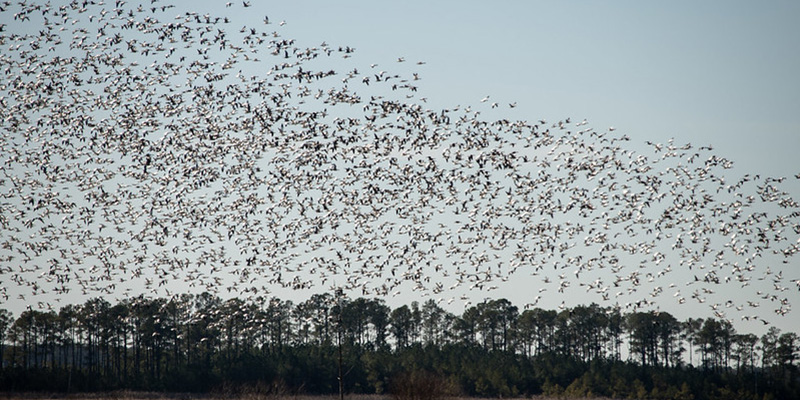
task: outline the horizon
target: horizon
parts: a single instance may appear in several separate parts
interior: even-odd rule
[[[800,14],[800,5],[789,2],[766,5],[721,2],[696,5],[683,2],[667,6],[645,5],[545,5],[537,3],[510,6],[513,12],[470,1],[461,5],[420,3],[430,8],[428,12],[418,12],[406,5],[388,5],[388,10],[368,6],[368,2],[359,1],[338,5],[316,2],[297,4],[254,4],[246,10],[238,3],[231,7],[205,2],[194,5],[200,14],[226,15],[233,21],[223,27],[233,37],[242,25],[279,33],[280,38],[296,38],[298,48],[329,46],[335,54],[323,60],[337,72],[334,82],[369,96],[381,96],[434,112],[447,109],[454,118],[473,115],[481,121],[522,120],[555,130],[562,124],[571,134],[559,137],[587,137],[589,145],[602,143],[603,138],[624,138],[622,150],[632,160],[641,155],[655,163],[667,146],[680,149],[690,142],[693,150],[709,146],[703,153],[733,161],[733,169],[725,169],[720,189],[746,178],[742,186],[754,197],[767,177],[785,178],[778,188],[797,198],[800,191],[800,161],[794,154],[800,146],[800,115],[794,112],[800,105],[800,81],[794,72],[800,68],[800,55],[788,51],[800,35],[800,28],[791,22]],[[534,304],[547,310],[600,301],[621,305],[650,300],[649,309],[664,309],[679,319],[711,316],[710,305],[725,306],[736,329],[761,335],[768,327],[757,321],[743,321],[744,314],[731,309],[732,305],[746,307],[749,302],[761,304],[745,311],[759,316],[783,331],[800,332],[800,319],[793,318],[790,306],[783,317],[773,312],[774,303],[756,293],[776,295],[793,303],[799,300],[800,280],[796,259],[765,254],[764,261],[755,262],[755,256],[731,255],[730,264],[712,267],[713,257],[694,266],[685,264],[688,257],[670,249],[659,233],[650,235],[657,253],[663,251],[664,259],[653,258],[654,265],[664,262],[667,267],[637,267],[638,259],[621,260],[622,269],[634,275],[638,285],[616,290],[628,292],[610,299],[584,287],[599,279],[605,287],[621,274],[609,274],[603,266],[591,270],[577,269],[568,259],[584,261],[596,255],[597,246],[560,251],[563,260],[550,261],[518,267],[511,250],[472,249],[451,233],[451,245],[475,253],[461,257],[470,260],[494,256],[501,260],[496,269],[499,278],[489,282],[462,279],[457,287],[448,290],[462,266],[442,261],[443,252],[416,259],[434,278],[423,291],[418,281],[405,280],[382,295],[389,306],[393,301],[409,303],[408,299],[440,299],[449,311],[494,296],[508,299],[516,305]],[[261,268],[252,272],[257,281],[241,283],[242,290],[265,287],[273,296],[303,298],[321,290],[351,285],[353,264],[367,264],[355,254],[329,274],[302,274],[318,253],[336,261],[335,252],[352,244],[339,238],[339,248],[326,253],[311,249],[311,243],[301,242],[309,251],[294,258],[285,250],[286,265],[279,256],[264,260]],[[103,271],[101,262],[84,266],[79,276],[93,281],[89,284],[72,286],[62,296],[54,292],[54,285],[41,279],[38,270],[16,272],[18,255],[9,249],[4,252],[2,286],[9,296],[5,306],[16,314],[41,302],[56,305],[56,299],[84,299],[98,296],[110,284],[92,280]],[[108,276],[116,278],[111,296],[122,298],[139,293],[166,293],[157,284],[163,268],[154,258],[147,260],[152,267],[137,276],[132,272],[112,269]],[[409,155],[408,168],[435,156],[440,166],[451,167],[450,179],[458,179],[457,171],[474,172],[483,168],[462,168],[444,157],[441,147],[430,147]],[[265,53],[251,55],[262,59],[261,63],[237,60],[227,79],[238,73],[266,79],[265,69],[281,61]],[[459,229],[467,225],[457,209],[420,224],[408,223],[431,232],[441,223],[444,231]],[[14,164],[14,156],[3,152],[4,190],[20,184],[9,176],[40,173],[27,165]],[[399,75],[415,88],[400,94],[375,82],[382,71]],[[182,273],[165,288],[173,293],[197,291],[199,276]],[[723,281],[738,262],[755,265],[746,285]],[[284,271],[289,276],[321,281],[312,290],[285,288],[280,276]],[[348,181],[345,169],[328,172],[329,182],[358,192],[358,184],[371,181]],[[324,107],[331,112],[329,126],[333,126],[332,118],[363,117],[358,108]],[[10,200],[1,215],[17,228],[21,225],[12,208],[22,207],[23,192],[18,199]],[[231,273],[234,264],[246,262],[233,256],[209,262],[207,267]],[[788,243],[799,243],[796,216],[783,232],[775,234]],[[343,228],[330,228],[331,237],[344,238],[347,229],[358,232],[358,223],[343,219]],[[399,220],[414,221],[414,216],[402,217],[382,213],[369,229]],[[580,215],[571,211],[545,222],[567,227]],[[735,237],[729,245],[721,236],[711,244],[715,251],[736,250]],[[368,250],[374,256],[401,254],[402,249],[390,246]],[[47,294],[32,295],[28,286],[15,284],[17,275],[24,282],[40,284]],[[217,292],[235,286],[242,275],[222,277]],[[238,252],[237,235],[230,232],[222,251]],[[712,195],[736,201],[736,190],[720,193],[716,186],[707,186]],[[35,147],[3,137],[15,150],[37,152]],[[479,261],[473,275],[492,273],[494,265]],[[199,259],[188,248],[178,248],[175,259]],[[169,246],[151,245],[168,257],[179,241],[168,241]],[[125,58],[142,57],[136,68],[143,69],[154,58],[126,53]],[[575,182],[587,191],[596,188],[591,176]],[[504,215],[491,222],[513,226],[516,215]],[[296,199],[327,191],[322,184],[301,195],[299,188]],[[504,139],[495,149],[508,149],[523,140]],[[782,213],[774,204],[767,204],[753,212]],[[63,191],[77,199],[89,192],[70,187]],[[19,228],[35,242],[44,238],[33,229]],[[303,212],[292,207],[290,213],[273,217],[287,221]],[[520,174],[546,169],[533,164],[519,167]],[[388,271],[368,269],[373,279],[388,278]],[[78,245],[67,246],[63,240],[59,250],[94,251]],[[316,107],[312,102],[301,104],[297,96],[289,102],[300,109]],[[504,171],[488,170],[503,189]],[[145,139],[157,143],[163,129],[150,131]],[[388,242],[405,238],[397,229],[383,238]],[[152,205],[161,194],[148,194],[140,205]],[[265,153],[276,156],[295,153],[278,147]],[[664,161],[668,167],[685,164],[685,157]],[[17,236],[8,230],[0,237],[10,244]],[[133,178],[113,184],[149,185]],[[341,81],[354,68],[361,72],[346,83]],[[123,255],[125,232],[115,237]],[[202,203],[204,193],[194,194],[186,199]],[[193,49],[176,53],[202,59]],[[501,208],[502,204],[477,203],[474,207],[485,212],[484,204]],[[707,276],[710,271],[720,271],[723,283],[713,282],[719,275]],[[164,13],[183,15],[184,5]],[[250,192],[273,195],[268,189],[257,187]],[[716,291],[695,297],[700,287]],[[58,50],[70,54],[83,54],[61,46]],[[536,216],[526,226],[536,225],[544,217]],[[781,291],[771,283],[780,274]],[[686,30],[675,29],[676,20],[686,24]],[[336,53],[342,47],[352,46],[353,52]],[[202,254],[215,254],[216,247],[207,247]],[[269,173],[275,171],[265,162],[260,168]],[[41,27],[30,25],[22,27],[35,33]],[[572,274],[585,285],[571,284]],[[94,199],[84,197],[84,204],[92,207]],[[579,243],[587,233],[583,233],[570,241]],[[206,195],[223,189],[209,186]],[[104,117],[114,112],[107,109],[97,114]],[[43,228],[45,232],[58,237],[59,232]],[[442,201],[430,211],[446,208]],[[671,274],[672,282],[663,281],[666,273]],[[141,222],[128,224],[132,232]],[[508,194],[508,200],[526,201]],[[484,288],[478,292],[471,290],[470,285]],[[17,26],[11,19],[1,23]],[[208,272],[210,280],[220,277]],[[221,65],[225,59],[211,59]],[[531,152],[531,158],[545,155]],[[147,163],[168,162],[148,159]],[[351,294],[360,290],[353,284]],[[356,168],[355,160],[346,166]],[[385,203],[386,208],[400,203]],[[261,21],[268,16],[270,25]],[[468,193],[466,185],[458,189]],[[435,247],[431,242],[419,245]],[[530,24],[531,15],[538,23]],[[685,298],[682,306],[676,299]],[[410,25],[420,29],[408,31]],[[0,18],[10,18],[6,12]]]

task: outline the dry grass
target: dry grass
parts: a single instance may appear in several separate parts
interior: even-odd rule
[[[65,393],[31,392],[18,393],[0,392],[0,400],[263,400],[339,400],[339,395],[282,395],[251,393],[245,393],[238,396],[227,394],[170,393],[150,392],[116,391],[97,393]],[[389,400],[388,396],[370,395],[346,395],[344,400]]]
[[[32,392],[18,393],[8,393],[0,392],[0,400],[57,400],[61,399],[68,400],[234,400],[231,397],[205,394],[178,393],[139,392],[123,391],[99,393],[75,393],[71,394],[61,393]],[[305,395],[289,396],[265,395],[261,396],[249,394],[245,394],[236,400],[339,400],[339,395]],[[391,400],[389,395],[359,395],[346,395],[344,400]],[[521,398],[516,400],[576,400],[579,398],[536,396],[525,398]],[[449,397],[448,400],[486,400],[485,398],[459,397]],[[609,398],[593,398],[597,400],[614,400]],[[503,399],[507,400],[514,400],[516,399]]]

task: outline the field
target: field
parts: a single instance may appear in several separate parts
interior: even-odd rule
[[[220,394],[163,393],[153,392],[144,392],[114,391],[116,392],[92,393],[55,393],[37,392],[15,393],[0,393],[0,399],[19,400],[67,399],[72,400],[195,400],[269,400],[338,400],[340,396],[310,395],[284,396],[253,394],[246,394],[237,397]],[[393,400],[393,397],[386,395],[346,395],[344,400]],[[534,396],[523,399],[530,400],[554,400],[554,397]],[[466,397],[454,397],[447,400],[483,400],[479,398]],[[568,398],[559,396],[558,400],[571,400]],[[595,398],[599,400],[612,400],[608,398]],[[418,399],[407,399],[411,400],[420,400]]]

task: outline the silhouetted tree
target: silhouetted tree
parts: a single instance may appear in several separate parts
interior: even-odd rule
[[[411,311],[407,305],[403,305],[391,311],[390,318],[390,325],[389,329],[393,337],[397,348],[405,348],[410,344],[412,327],[413,324]]]
[[[393,378],[410,371],[432,372],[468,395],[513,396],[547,393],[551,395],[674,398],[752,397],[766,394],[793,399],[799,392],[797,376],[798,336],[771,328],[763,337],[736,334],[729,322],[715,319],[679,322],[667,312],[622,312],[593,305],[556,310],[530,309],[521,313],[506,299],[484,301],[466,309],[459,317],[444,310],[433,300],[389,309],[381,300],[317,294],[298,304],[276,298],[225,299],[207,294],[178,296],[171,299],[133,298],[112,305],[103,299],[92,299],[79,306],[66,305],[56,312],[27,310],[15,319],[0,311],[0,324],[5,324],[0,387],[82,390],[120,389],[205,391],[223,385],[239,395],[243,387],[251,385],[260,393],[273,393],[277,381],[282,390],[303,388],[311,393],[332,393],[339,378],[343,392],[384,393]],[[682,367],[683,339],[696,347],[706,370],[702,375]],[[632,363],[619,360],[619,348],[624,341],[626,332]],[[762,358],[761,369],[755,364],[759,354]],[[728,368],[734,360],[737,369]]]
[[[5,352],[5,343],[7,336],[7,332],[9,328],[13,322],[13,315],[8,311],[4,309],[0,309],[0,371],[4,368]]]

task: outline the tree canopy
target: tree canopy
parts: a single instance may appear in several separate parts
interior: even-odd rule
[[[334,394],[338,389],[338,351],[342,351],[345,374],[343,384],[347,393],[388,393],[394,381],[439,383],[459,394],[478,396],[517,396],[538,394],[583,396],[588,395],[635,398],[644,392],[650,398],[715,398],[736,392],[745,398],[759,398],[766,394],[788,399],[800,393],[797,359],[800,345],[797,334],[772,328],[760,338],[752,334],[738,334],[728,322],[714,318],[679,321],[667,312],[626,312],[593,304],[555,311],[538,308],[520,310],[506,299],[486,300],[455,316],[431,300],[390,309],[381,299],[336,297],[330,294],[316,295],[298,304],[272,297],[249,301],[204,294],[179,296],[171,299],[139,297],[113,304],[99,298],[53,311],[27,310],[15,318],[7,311],[0,312],[1,357],[0,390],[94,391],[115,389],[196,392],[203,393],[257,388],[290,393]]]
[[[781,315],[789,313],[800,280],[788,266],[800,249],[800,206],[788,192],[795,179],[732,172],[733,161],[714,153],[713,148],[669,140],[635,144],[630,135],[577,120],[511,120],[488,97],[481,102],[434,109],[418,95],[426,62],[401,59],[382,70],[357,58],[353,46],[298,42],[270,18],[250,18],[255,6],[234,2],[211,13],[167,3],[15,1],[0,6],[3,83],[0,87],[0,277],[0,298],[23,306],[74,293],[119,295],[233,292],[243,298],[265,296],[277,288],[327,290],[334,283],[352,295],[386,296],[411,290],[455,298],[491,291],[523,278],[549,288],[548,296],[568,296],[579,290],[604,305],[620,303],[633,310],[651,310],[660,301],[708,306],[708,315],[762,319],[764,306]],[[502,348],[504,338],[486,339]],[[536,307],[539,297],[525,300]]]

